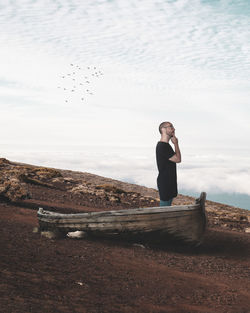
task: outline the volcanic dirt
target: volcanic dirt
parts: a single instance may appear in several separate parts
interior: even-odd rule
[[[158,206],[156,191],[139,186],[124,183],[86,173],[57,170],[59,175],[31,176],[32,166],[29,175],[22,170],[22,180],[28,196],[12,200],[2,194],[0,205],[0,240],[1,248],[0,269],[1,273],[0,284],[0,311],[4,313],[53,312],[87,313],[136,312],[164,312],[245,313],[250,312],[250,253],[249,212],[220,204],[207,201],[208,225],[202,245],[196,249],[167,242],[150,243],[85,237],[81,239],[51,239],[41,236],[38,230],[37,212],[38,206],[65,213],[117,209],[142,206]],[[179,195],[174,204],[183,204],[192,203],[194,199]],[[26,165],[12,164],[18,171]]]

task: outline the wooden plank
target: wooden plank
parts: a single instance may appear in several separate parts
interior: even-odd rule
[[[107,229],[112,230],[112,229],[117,230],[128,229],[147,229],[145,228],[151,229],[169,227],[167,226],[172,225],[176,228],[181,228],[186,224],[191,227],[190,223],[196,223],[201,221],[201,217],[186,216],[181,218],[175,219],[176,218],[169,219],[168,217],[164,218],[160,218],[155,220],[132,221],[116,222],[117,223],[109,222],[88,222],[74,223],[70,222],[69,224],[66,220],[63,224],[59,222],[49,223],[45,222],[48,226],[51,225],[51,227],[67,228],[68,229],[72,228],[80,230],[87,230],[96,229],[103,230]]]
[[[58,213],[44,210],[41,208],[39,208],[38,215],[40,214],[44,214],[48,215],[48,219],[50,215],[51,216],[57,215],[59,217],[69,216],[80,217],[87,216],[85,217],[104,216],[111,216],[109,215],[116,216],[130,215],[143,214],[157,214],[163,212],[187,211],[194,210],[198,209],[200,207],[199,203],[194,205],[179,206],[161,207],[139,208],[135,209],[131,209],[111,211],[91,212],[86,213],[66,214]]]
[[[155,228],[153,224],[149,229],[148,224],[147,226],[138,228],[139,227],[133,228],[134,227],[119,228],[115,229],[111,227],[111,229],[109,228],[103,228],[101,231],[99,227],[95,229],[94,227],[90,227],[87,231],[88,233],[89,231],[93,234],[103,234],[107,233],[110,235],[116,235],[125,233],[137,235],[145,235],[151,233],[158,233],[158,234],[163,236],[164,234],[168,235],[169,234],[175,236],[175,237],[183,240],[196,242],[200,241],[200,239],[203,233],[198,231],[189,224],[184,227],[180,225],[180,227],[176,227],[176,225],[165,225],[164,224],[162,228],[159,228],[159,224],[157,224]],[[77,225],[76,224],[76,229],[78,229]]]
[[[200,207],[198,205],[193,208],[189,210],[181,211],[171,210],[165,210],[149,212],[143,212],[133,211],[133,215],[128,212],[121,214],[99,214],[101,213],[99,212],[93,212],[95,213],[100,213],[94,215],[92,213],[64,214],[47,211],[40,211],[38,212],[38,216],[39,218],[43,217],[47,219],[59,219],[57,220],[64,219],[77,219],[96,220],[101,218],[105,219],[105,218],[109,219],[122,218],[136,218],[136,216],[142,217],[145,216],[153,217],[155,215],[164,214],[162,215],[166,214],[170,216],[184,215],[185,213],[189,214],[189,212],[195,211],[199,211]],[[108,212],[104,212],[102,213],[106,213]],[[111,212],[113,211],[108,211]]]
[[[101,222],[99,223],[106,222],[114,222],[112,223],[127,221],[135,221],[152,220],[164,218],[181,218],[185,216],[192,215],[199,215],[202,213],[198,210],[194,210],[196,211],[173,212],[165,212],[157,214],[151,215],[146,214],[142,215],[138,215],[110,216],[99,216],[94,218],[93,216],[80,216],[76,217],[71,215],[70,216],[66,215],[59,217],[55,216],[48,218],[47,219],[47,215],[41,215],[39,216],[39,220],[48,221],[56,223],[66,223],[97,222]]]

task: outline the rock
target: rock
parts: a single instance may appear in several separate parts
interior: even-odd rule
[[[23,174],[18,177],[24,182],[36,185],[39,185],[51,188],[55,187],[53,185],[48,183],[35,178],[30,177],[25,174]]]
[[[122,201],[122,203],[127,205],[131,205],[131,203],[126,201]]]
[[[39,228],[38,227],[34,227],[32,232],[34,233],[38,233],[39,232]]]
[[[93,195],[95,194],[95,191],[84,185],[76,185],[78,186],[74,187],[68,191],[74,194],[83,194],[85,193]]]
[[[74,283],[76,283],[76,284],[85,288],[89,288],[89,285],[81,281],[78,281]]]
[[[242,221],[247,221],[247,216],[240,216],[239,220]]]
[[[4,184],[0,186],[0,196],[2,194],[3,196],[6,190],[6,186]]]
[[[134,243],[133,246],[136,247],[142,248],[145,249],[145,246],[141,244]]]
[[[74,182],[74,179],[70,177],[64,177],[64,181],[67,182]]]
[[[11,164],[10,161],[4,158],[0,158],[0,167]]]
[[[40,167],[36,168],[34,168],[32,172],[41,179],[51,179],[57,177],[62,177],[62,175],[59,171],[52,168]]]
[[[41,236],[42,236],[49,239],[55,239],[64,238],[65,236],[62,232],[55,230],[53,231],[41,231]]]
[[[133,199],[137,198],[139,196],[136,194],[132,194],[131,197]]]
[[[76,231],[74,232],[69,232],[67,235],[67,237],[75,239],[80,239],[86,237],[87,233],[86,235],[86,232],[80,231]]]
[[[103,190],[98,190],[95,192],[96,196],[104,197],[105,195],[105,191]]]
[[[12,177],[8,180],[9,179],[5,180],[1,185],[0,183],[0,195],[4,197],[11,201],[15,201],[19,199],[23,199],[31,197],[30,196],[27,186],[18,179],[14,177]]]
[[[65,180],[61,177],[55,177],[57,178],[53,178],[52,181],[54,183],[62,182]]]
[[[30,165],[13,163],[3,158],[0,158],[0,196],[8,200],[13,201],[19,200],[21,199],[30,198],[30,194],[28,190],[28,184],[33,184],[40,185],[52,188],[54,186],[47,182],[47,181],[57,177],[61,177],[62,175],[59,170],[49,168],[32,166]]]
[[[77,282],[75,283],[81,286],[83,286],[83,283],[81,282]]]
[[[49,239],[55,239],[56,238],[56,234],[54,232],[50,231],[42,231],[41,233],[41,237],[42,236]]]
[[[120,202],[120,199],[118,197],[112,196],[108,196],[108,201],[113,202]]]
[[[125,191],[124,190],[117,187],[113,185],[108,184],[104,184],[102,185],[96,185],[95,188],[98,189],[102,189],[107,192],[111,192],[117,194],[123,194],[127,192]]]

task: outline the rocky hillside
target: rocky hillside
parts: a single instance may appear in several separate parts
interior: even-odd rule
[[[0,162],[0,200],[24,205],[35,208],[41,206],[45,207],[52,203],[54,209],[58,209],[62,211],[77,211],[83,207],[89,207],[89,210],[94,210],[131,208],[153,206],[158,206],[159,202],[157,190],[104,177],[84,172],[80,172],[35,166],[27,164],[12,162],[1,157]],[[208,216],[208,221],[210,225],[243,232],[250,232],[250,211],[210,201],[206,201],[206,209]],[[181,195],[179,195],[174,201],[173,205],[180,205],[189,204],[194,202],[194,198]]]

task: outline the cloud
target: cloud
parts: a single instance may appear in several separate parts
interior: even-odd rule
[[[230,2],[225,6],[207,3],[194,0],[188,1],[179,0],[172,2],[163,1],[158,3],[148,2],[141,6],[139,2],[130,1],[123,5],[114,2],[95,2],[94,7],[92,1],[76,2],[64,2],[59,5],[55,3],[46,4],[41,1],[33,3],[24,0],[21,7],[15,1],[3,6],[0,21],[6,28],[8,35],[2,34],[2,40],[17,45],[28,53],[32,47],[36,47],[32,58],[39,58],[39,54],[47,52],[47,56],[56,57],[62,55],[82,63],[90,61],[99,62],[107,61],[122,64],[129,64],[139,69],[147,65],[149,71],[155,70],[160,73],[168,73],[169,66],[179,66],[197,69],[201,68],[214,71],[214,77],[225,77],[229,75],[249,77],[249,45],[247,44],[249,36],[248,17],[232,13],[233,8],[237,10],[239,4]],[[243,65],[245,71],[241,70]]]
[[[179,180],[182,187],[201,188],[247,192],[246,188],[250,173],[244,170],[250,163],[242,150],[230,159],[231,151],[225,150],[244,147],[249,140],[250,43],[249,13],[250,5],[245,1],[199,1],[195,0],[157,1],[147,1],[142,5],[137,1],[78,1],[51,2],[23,0],[21,5],[19,1],[7,1],[2,5],[0,13],[0,25],[5,31],[0,34],[1,86],[1,112],[0,131],[5,134],[5,143],[22,143],[65,144],[67,150],[70,144],[103,146],[99,154],[84,150],[80,155],[69,152],[51,152],[36,151],[33,145],[28,154],[20,149],[5,152],[19,161],[23,159],[28,162],[96,172],[108,176],[129,179],[150,186],[155,186],[156,168],[153,154],[149,152],[127,155],[123,149],[119,155],[109,151],[109,146],[147,147],[153,151],[153,146],[158,139],[158,124],[164,120],[174,121],[185,161],[179,166]],[[86,66],[99,66],[104,72],[103,80],[95,81],[95,94],[84,103],[78,100],[78,94],[66,103],[64,94],[57,89],[61,75],[67,71],[70,63]],[[209,152],[201,151],[205,145]],[[235,168],[235,159],[240,165]],[[218,147],[221,151],[218,157]]]
[[[13,146],[9,145],[1,145],[2,157],[33,164],[93,173],[98,175],[135,183],[149,187],[156,188],[156,180],[158,172],[156,165],[154,147],[150,147],[112,146],[104,145],[99,147],[93,143],[92,145],[73,146],[61,145],[17,145]],[[179,189],[191,190],[194,192],[199,192],[203,190],[212,193],[244,193],[250,195],[248,185],[250,177],[250,164],[247,155],[250,150],[245,150],[239,158],[237,150],[231,150],[231,154],[224,155],[220,152],[219,157],[215,158],[214,154],[208,154],[206,150],[198,155],[184,156],[183,163],[177,165],[178,181]]]
[[[191,169],[184,171],[180,171],[179,176],[179,185],[181,189],[192,190],[198,192],[202,190],[212,193],[221,193],[225,192],[232,193],[241,193],[250,194],[248,186],[248,182],[250,178],[250,171],[244,172],[240,169],[241,170],[233,170],[221,167],[212,167],[208,168],[201,168]]]

